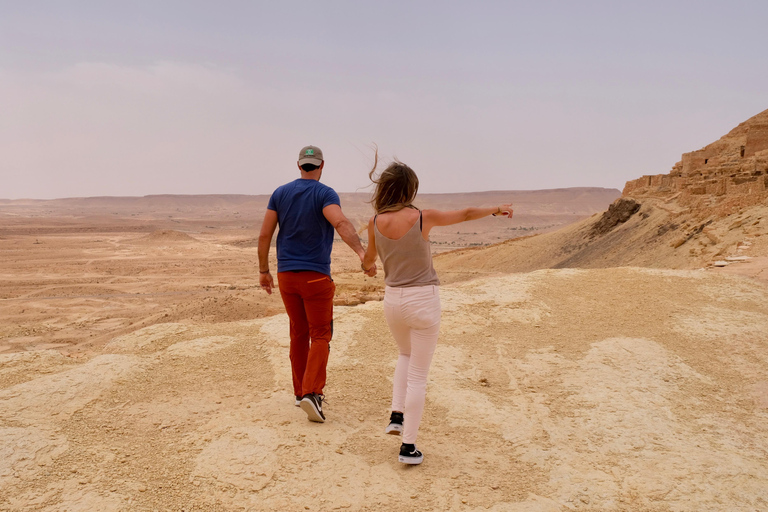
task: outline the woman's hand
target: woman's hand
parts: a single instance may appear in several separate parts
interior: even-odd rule
[[[503,216],[509,218],[511,218],[513,214],[512,204],[502,204],[504,205],[499,205],[498,208],[497,212],[492,214],[494,216]]]

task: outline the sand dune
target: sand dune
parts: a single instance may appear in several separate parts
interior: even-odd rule
[[[172,243],[193,243],[199,241],[186,233],[174,230],[156,230],[136,241],[139,241],[153,244]]]

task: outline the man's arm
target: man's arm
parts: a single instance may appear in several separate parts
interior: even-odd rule
[[[344,242],[358,254],[362,263],[365,254],[365,250],[362,245],[358,235],[353,225],[344,215],[339,205],[335,204],[331,204],[323,208],[323,215],[339,234]]]
[[[260,276],[260,286],[271,295],[274,282],[269,267],[269,252],[272,239],[278,223],[277,212],[273,210],[267,209],[262,225],[258,243],[258,253]]]

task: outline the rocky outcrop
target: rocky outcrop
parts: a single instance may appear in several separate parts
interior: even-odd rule
[[[435,266],[443,283],[454,282],[496,272],[526,272],[548,268],[593,268],[631,266],[665,268],[702,268],[760,258],[768,258],[768,109],[741,124],[724,137],[700,150],[685,154],[669,174],[642,177],[627,183],[621,196],[604,212],[550,233],[515,239],[482,249],[457,251],[435,257]]]
[[[722,216],[731,214],[739,209],[768,201],[768,109],[742,123],[721,139],[698,150],[683,154],[681,161],[674,165],[669,174],[644,176],[626,183],[622,196],[635,198],[652,197],[676,199],[679,204],[696,209],[706,209],[707,213]]]
[[[602,214],[601,219],[592,226],[591,233],[591,237],[603,235],[609,232],[618,225],[625,222],[640,209],[641,204],[629,198],[620,198],[610,205],[608,210]]]

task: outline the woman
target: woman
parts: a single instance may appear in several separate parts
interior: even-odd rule
[[[383,305],[386,319],[399,350],[394,379],[391,418],[385,432],[394,435],[403,434],[398,461],[407,464],[421,464],[424,455],[414,447],[425,403],[427,376],[437,342],[440,320],[439,280],[433,266],[428,235],[434,227],[451,225],[492,215],[501,215],[511,218],[513,211],[510,203],[493,207],[443,211],[431,209],[420,211],[413,204],[418,188],[418,178],[412,169],[397,161],[389,165],[378,177],[374,177],[378,157],[369,175],[376,187],[372,201],[377,214],[370,219],[368,229],[368,248],[362,264],[363,270],[369,275],[374,274],[377,255],[381,258],[385,273],[385,295]]]

